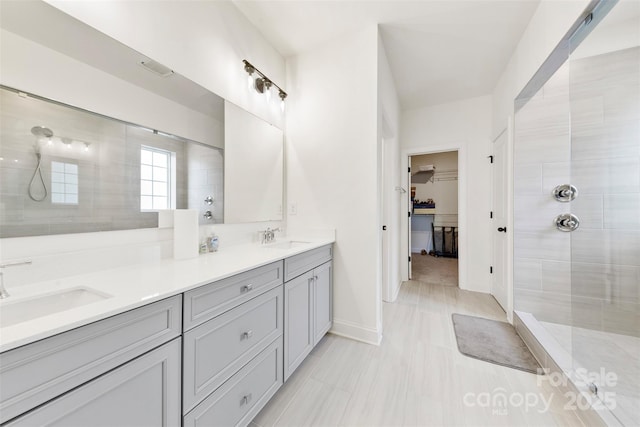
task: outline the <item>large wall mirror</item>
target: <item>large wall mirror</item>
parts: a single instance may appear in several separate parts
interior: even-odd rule
[[[0,237],[13,237],[157,227],[159,210],[181,208],[198,209],[201,225],[281,220],[283,191],[283,136],[282,131],[167,68],[43,2],[1,2],[0,91]],[[38,23],[47,21],[46,28]]]

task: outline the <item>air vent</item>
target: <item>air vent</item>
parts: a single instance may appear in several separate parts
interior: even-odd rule
[[[172,70],[162,64],[152,60],[148,60],[146,61],[141,61],[140,63],[144,68],[161,77],[165,78],[170,76],[174,74]]]

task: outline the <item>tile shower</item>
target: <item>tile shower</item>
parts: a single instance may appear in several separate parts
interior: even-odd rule
[[[224,145],[213,135],[207,145],[147,129],[61,104],[21,94],[9,88],[0,88],[0,237],[27,236],[158,227],[158,211],[146,210],[141,204],[141,147],[151,147],[171,154],[173,160],[170,178],[173,203],[166,207],[199,209],[201,224],[223,223],[224,151],[214,147]],[[60,167],[72,169],[72,183],[59,182]],[[42,153],[41,177],[33,174],[37,166],[36,152]],[[32,127],[47,128],[54,136],[33,134]],[[72,194],[72,199],[62,200],[57,191],[66,187]],[[210,207],[202,203],[206,196],[211,196],[216,200]],[[206,210],[212,211],[212,218],[208,221],[203,215]]]
[[[514,172],[514,307],[519,317],[532,319],[548,337],[537,337],[544,347],[550,337],[555,346],[565,352],[572,371],[582,368],[589,372],[613,372],[617,377],[615,384],[602,381],[598,386],[600,400],[603,392],[609,392],[615,402],[612,413],[622,425],[640,425],[640,291],[640,46],[640,14],[618,12],[615,8],[532,98],[517,112],[515,121]],[[569,212],[580,220],[579,228],[572,232],[562,232],[555,228],[554,217]],[[577,197],[569,203],[559,203],[552,195],[554,187],[569,183],[578,189]]]

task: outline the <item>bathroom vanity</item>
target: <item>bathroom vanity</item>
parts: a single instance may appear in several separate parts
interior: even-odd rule
[[[59,425],[152,425],[156,426],[247,425],[264,406],[330,328],[332,323],[332,241],[319,241],[302,245],[239,245],[220,252],[184,261],[169,260],[159,265],[139,266],[133,278],[140,279],[139,290],[126,291],[127,286],[135,287],[133,281],[109,288],[105,285],[132,272],[133,267],[84,276],[99,291],[112,293],[113,297],[75,309],[2,328],[0,363],[0,424],[10,426]],[[158,277],[150,273],[161,269],[165,284],[157,283],[155,296],[146,300],[140,298]],[[89,312],[91,306],[99,317],[73,318]],[[182,275],[184,283],[176,283]],[[67,285],[76,286],[72,279]]]

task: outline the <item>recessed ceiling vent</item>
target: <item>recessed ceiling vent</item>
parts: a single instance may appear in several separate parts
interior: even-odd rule
[[[139,62],[143,67],[149,71],[161,77],[165,78],[170,76],[174,74],[172,70],[160,63],[152,60],[147,60]]]

